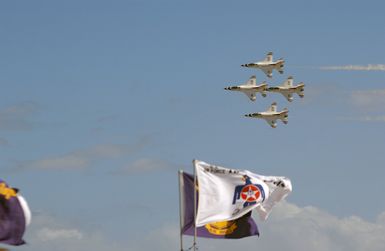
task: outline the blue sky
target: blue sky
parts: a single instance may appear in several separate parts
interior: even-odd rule
[[[192,171],[192,159],[196,158],[214,164],[243,169],[266,175],[284,175],[292,179],[293,192],[265,223],[260,223],[262,237],[241,242],[202,241],[201,249],[217,247],[225,251],[237,248],[268,247],[274,238],[282,241],[269,250],[279,250],[284,246],[291,250],[380,250],[385,244],[385,201],[379,197],[385,187],[383,183],[385,158],[385,61],[384,4],[380,1],[280,1],[276,2],[230,1],[1,1],[0,6],[0,177],[23,192],[34,214],[32,223],[25,237],[29,245],[12,250],[138,250],[178,248],[178,208],[177,169]],[[302,81],[306,84],[305,99],[296,98],[291,104],[275,93],[251,102],[243,95],[222,90],[228,85],[245,82],[252,75],[256,75],[258,83],[266,80],[270,85],[279,85],[291,74],[296,84]],[[272,129],[263,121],[244,118],[244,114],[265,110],[275,100],[279,109],[289,107],[289,123]],[[286,59],[285,74],[274,73],[273,79],[267,79],[262,72],[240,67],[242,64],[263,59],[268,51],[273,51],[276,58]],[[359,241],[360,245],[347,245]]]

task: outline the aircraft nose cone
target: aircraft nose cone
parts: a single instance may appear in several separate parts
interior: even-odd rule
[[[242,64],[241,67],[247,67],[247,65],[246,64]]]

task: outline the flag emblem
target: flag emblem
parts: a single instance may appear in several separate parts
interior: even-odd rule
[[[235,187],[234,195],[232,204],[234,205],[238,200],[244,201],[243,202],[243,208],[245,208],[251,205],[253,205],[259,202],[263,202],[265,199],[265,193],[263,187],[259,184],[253,184],[251,181],[250,177],[246,175],[244,175],[242,179],[245,181],[245,185],[239,185]]]
[[[256,202],[261,195],[261,193],[258,187],[252,184],[248,185],[247,185],[242,189],[241,194],[241,198],[245,201],[250,203],[251,202]]]

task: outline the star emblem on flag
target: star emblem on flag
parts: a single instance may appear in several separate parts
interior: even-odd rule
[[[251,202],[257,201],[257,200],[260,196],[261,193],[260,192],[257,186],[253,185],[254,184],[249,184],[244,187],[241,192],[241,197],[244,201]]]

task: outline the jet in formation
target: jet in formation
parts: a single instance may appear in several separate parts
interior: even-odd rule
[[[276,61],[273,61],[273,54],[274,53],[270,52],[266,55],[266,57],[263,61],[245,64],[240,65],[243,67],[246,67],[260,69],[270,78],[272,78],[272,75],[273,69],[277,70],[278,72],[282,74],[285,61],[282,58]]]
[[[277,106],[276,102],[275,102],[271,104],[267,111],[263,112],[254,113],[244,115],[247,117],[258,118],[266,120],[266,121],[271,127],[276,128],[277,125],[276,120],[280,119],[284,124],[287,124],[288,122],[288,109],[286,108],[279,112],[277,112]]]
[[[252,76],[251,76],[247,82],[241,85],[237,86],[230,86],[223,89],[233,91],[238,91],[242,92],[247,96],[248,96],[251,101],[255,101],[256,99],[256,93],[260,92],[262,96],[265,97],[266,97],[267,84],[266,82],[260,83],[262,84],[257,85],[256,80],[256,76],[254,75]]]
[[[271,87],[270,86],[267,90],[270,92],[274,92],[281,93],[290,103],[293,99],[293,93],[297,93],[298,96],[302,98],[304,97],[304,88],[305,84],[302,82],[295,86],[293,86],[293,78],[291,75],[281,86]]]

